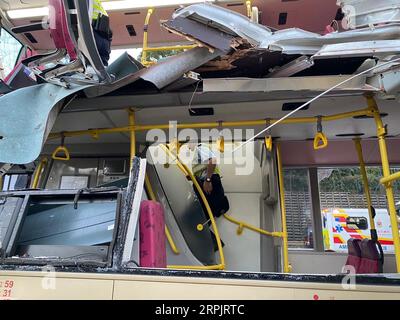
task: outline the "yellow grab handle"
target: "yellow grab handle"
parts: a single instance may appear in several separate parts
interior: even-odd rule
[[[317,150],[325,148],[328,146],[328,140],[325,134],[321,132],[318,132],[315,136],[314,141],[314,145],[313,143],[314,149],[315,150]]]
[[[224,153],[224,137],[222,136],[220,136],[217,141],[217,149],[220,153]]]
[[[243,233],[244,229],[244,225],[243,224],[239,224],[238,228],[237,229],[237,235],[241,235]]]
[[[65,146],[60,146],[58,147],[57,147],[55,151],[54,151],[52,155],[52,159],[56,160],[65,161],[69,161],[70,159],[70,154],[68,150]],[[62,152],[64,153],[64,157],[57,155]]]
[[[270,152],[272,151],[273,145],[273,141],[272,136],[268,136],[266,137],[265,138],[265,143],[266,149]]]

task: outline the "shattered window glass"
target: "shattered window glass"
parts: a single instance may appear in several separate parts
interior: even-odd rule
[[[2,27],[0,37],[0,78],[3,79],[12,71],[15,66],[23,46],[20,42],[4,29]]]

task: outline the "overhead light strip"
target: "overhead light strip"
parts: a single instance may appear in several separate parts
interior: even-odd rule
[[[49,8],[47,6],[45,7],[41,7],[25,9],[9,10],[7,12],[8,17],[11,19],[20,19],[37,17],[41,17],[48,16],[49,12]]]
[[[140,9],[160,7],[168,7],[182,5],[186,5],[200,3],[206,3],[215,2],[215,0],[156,0],[140,1],[124,0],[119,1],[107,1],[103,2],[103,6],[106,11],[112,11],[130,9]]]
[[[103,6],[106,11],[120,11],[130,9],[142,9],[158,7],[171,7],[181,5],[185,5],[208,2],[207,3],[217,2],[214,0],[155,0],[143,1],[121,0],[119,1],[104,1]],[[7,14],[10,19],[19,19],[48,16],[49,12],[49,8],[47,7],[41,7],[24,9],[8,10]]]

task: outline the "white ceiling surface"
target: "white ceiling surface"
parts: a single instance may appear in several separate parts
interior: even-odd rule
[[[7,10],[22,9],[46,6],[48,5],[48,0],[0,0],[0,8],[3,10]]]
[[[288,113],[281,110],[283,101],[244,103],[212,106],[214,105],[197,106],[195,107],[214,107],[215,116],[189,117],[188,107],[154,108],[141,109],[136,112],[136,124],[166,124],[170,121],[178,121],[178,123],[213,122],[223,121],[256,120],[270,118],[279,118]],[[116,126],[128,126],[128,116],[126,110],[110,110],[112,111],[66,113],[59,116],[53,130],[55,132],[101,128],[108,128]],[[329,115],[366,108],[366,100],[361,97],[347,97],[345,98],[327,98],[314,102],[309,110],[299,112],[293,117],[306,117],[322,115]],[[338,121],[323,123],[323,131],[328,137],[338,139],[335,134],[364,133],[363,139],[376,135],[376,129],[373,119],[346,119]],[[278,124],[272,131],[273,136],[278,136],[285,140],[302,140],[312,138],[316,131],[316,124],[306,124],[284,125]],[[388,125],[389,135],[400,135],[400,103],[396,101],[377,100],[381,111],[391,115],[384,118],[384,123]],[[67,138],[69,143],[100,143],[129,142],[127,134],[116,133],[103,135],[97,140],[87,136]],[[138,140],[143,140],[145,135],[142,131],[138,135]],[[256,133],[264,127],[256,127]]]

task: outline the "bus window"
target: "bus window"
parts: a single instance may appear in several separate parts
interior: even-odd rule
[[[8,174],[10,175],[5,175],[3,178],[3,184],[2,191],[6,191],[23,190],[29,188],[31,177],[31,175],[27,174]]]

